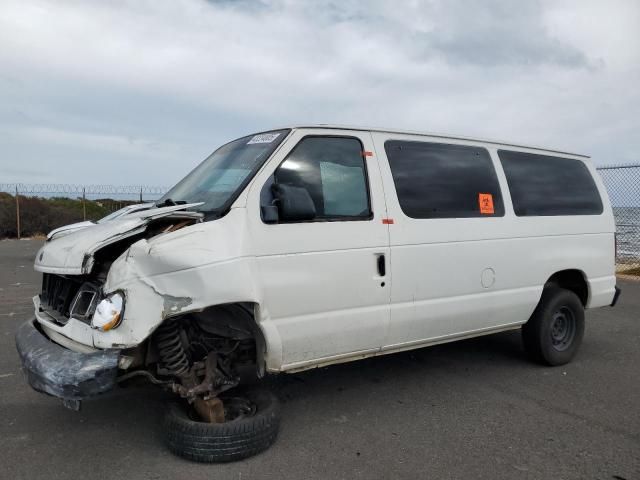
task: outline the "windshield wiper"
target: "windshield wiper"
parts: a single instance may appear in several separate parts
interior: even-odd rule
[[[187,202],[183,200],[179,200],[175,201],[170,198],[165,199],[162,203],[158,203],[157,202],[156,207],[165,207],[169,206],[182,205],[187,203]]]
[[[200,211],[204,216],[204,220],[206,221],[218,219],[222,217],[223,217],[225,212],[219,209],[212,209],[210,210]]]

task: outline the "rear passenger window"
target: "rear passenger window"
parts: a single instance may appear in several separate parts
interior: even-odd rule
[[[506,176],[516,216],[594,215],[603,213],[603,205],[596,185],[586,165],[581,160],[512,151],[500,150],[498,153]]]
[[[350,137],[306,137],[299,142],[276,171],[275,178],[278,183],[304,188],[308,191],[314,203],[318,220],[367,219],[371,218],[366,171],[362,144],[358,139]]]
[[[499,186],[492,160],[486,150],[480,147],[444,144],[421,142],[388,140],[385,144],[385,149],[390,166],[400,206],[407,216],[420,219],[437,218],[458,218],[504,216],[504,208]]]

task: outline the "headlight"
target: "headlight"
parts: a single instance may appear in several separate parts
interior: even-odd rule
[[[91,327],[105,332],[117,327],[121,322],[124,309],[124,295],[116,292],[101,300],[97,306],[91,322]]]

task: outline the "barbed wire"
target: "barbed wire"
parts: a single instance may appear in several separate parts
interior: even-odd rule
[[[40,184],[18,183],[0,183],[0,192],[10,193],[14,194],[16,191],[21,194],[76,194],[97,195],[162,195],[168,191],[169,187],[160,186],[138,185],[93,185],[71,184]]]
[[[640,167],[640,163],[634,163],[632,164],[614,164],[596,167],[597,170],[613,170],[629,168],[638,168]]]

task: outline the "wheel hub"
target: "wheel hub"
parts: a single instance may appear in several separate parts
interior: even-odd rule
[[[551,334],[552,344],[555,349],[559,351],[563,351],[570,347],[575,336],[576,330],[576,321],[572,311],[566,307],[562,307],[553,314],[551,325]]]
[[[199,397],[197,397],[194,402],[193,406],[201,419],[208,423],[223,423],[225,420],[225,411],[223,403],[220,398],[215,397],[207,399],[206,400]]]

